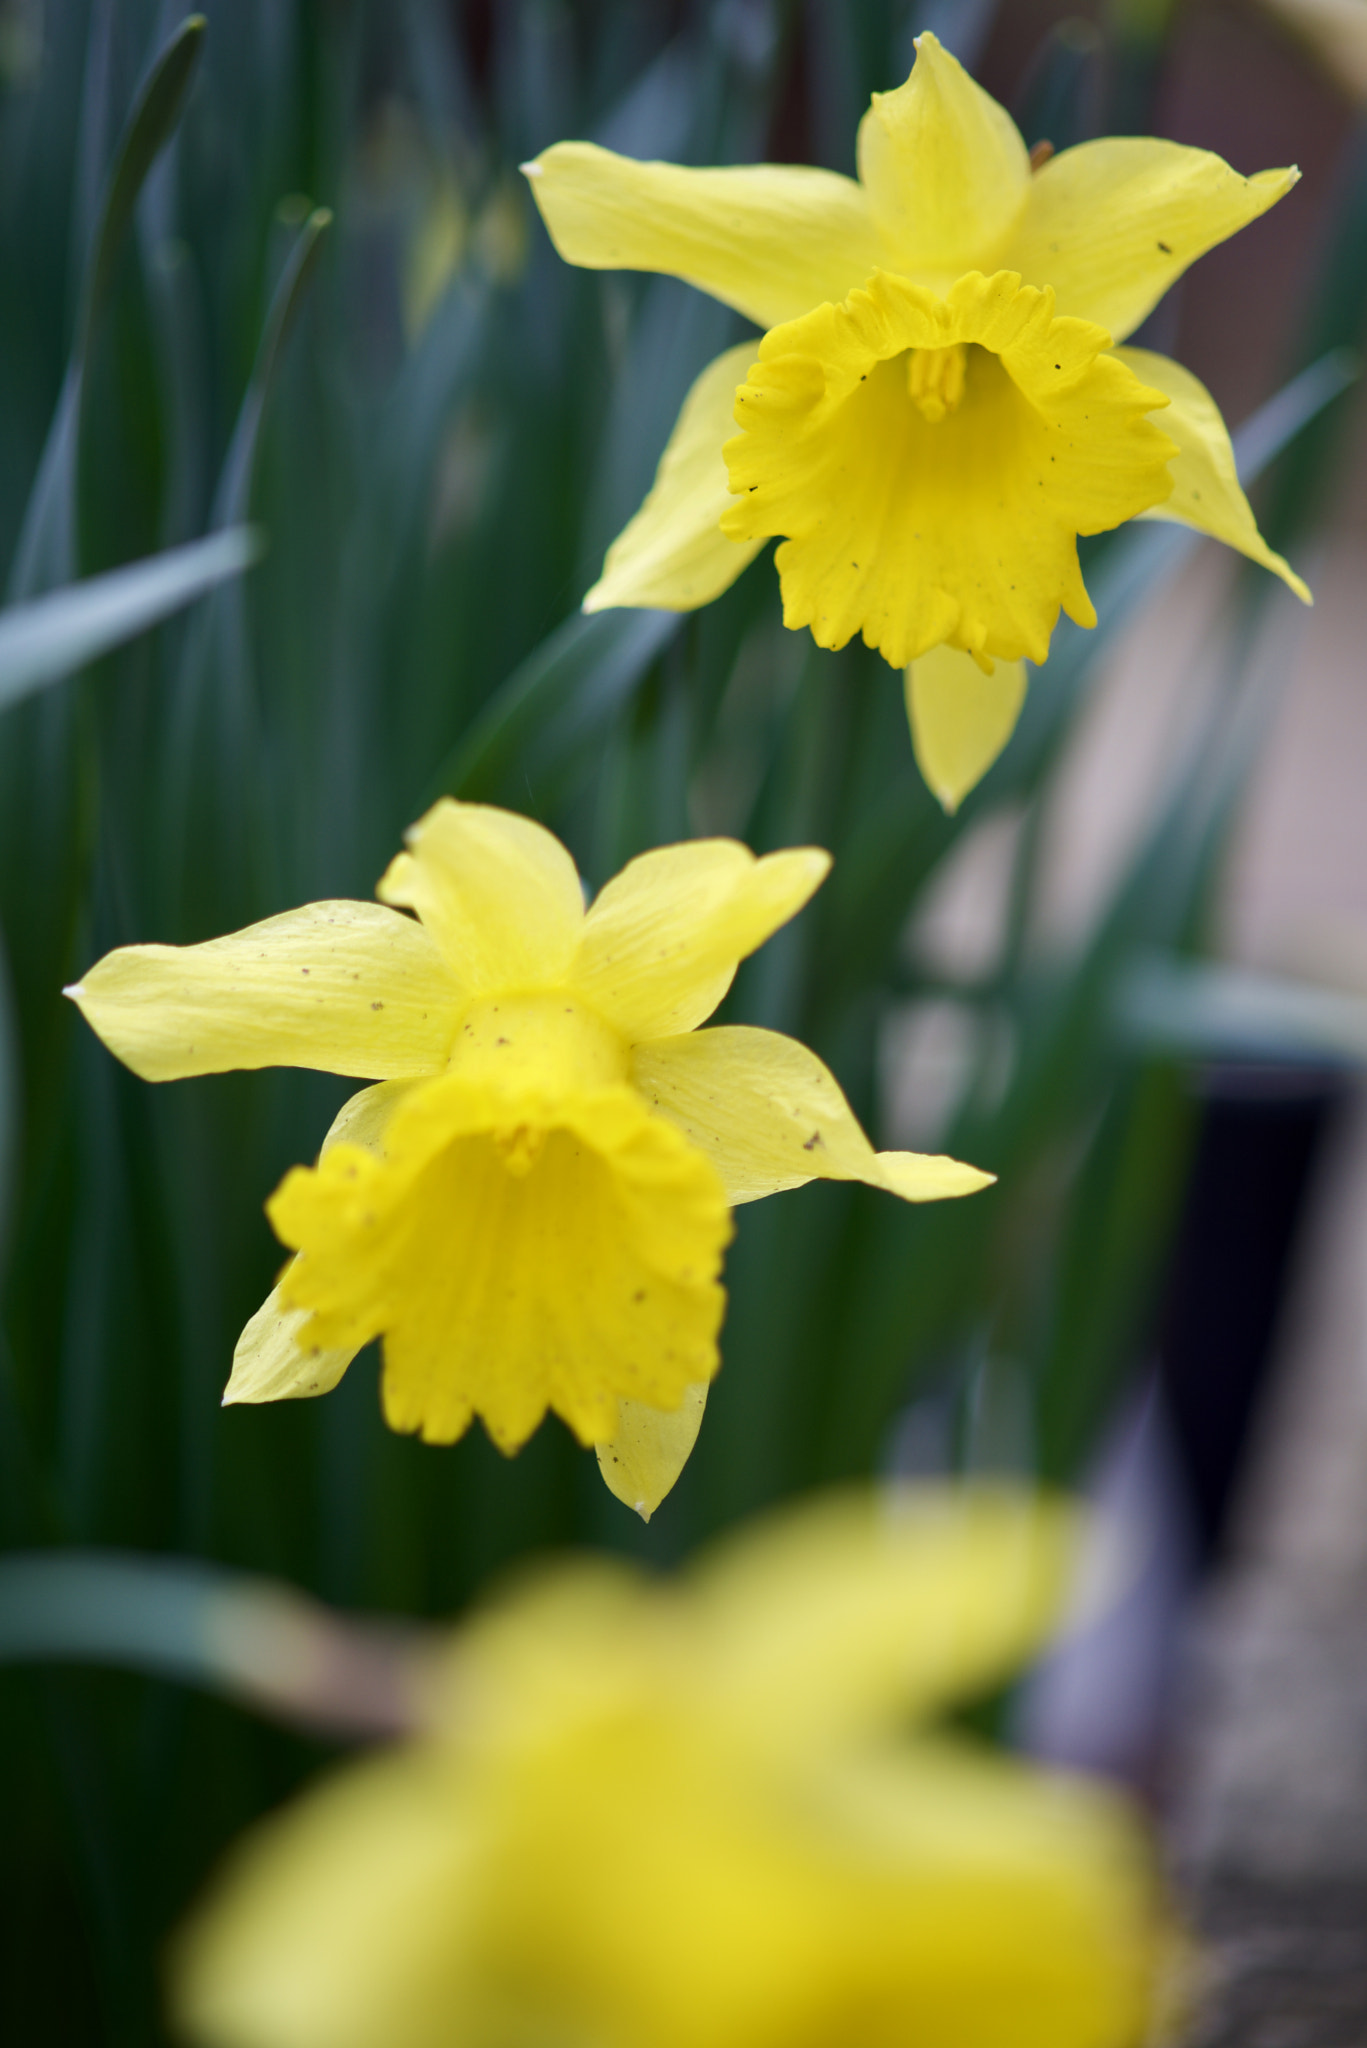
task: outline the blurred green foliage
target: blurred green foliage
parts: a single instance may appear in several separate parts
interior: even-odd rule
[[[912,29],[934,25],[970,62],[992,8],[700,0],[440,6],[433,0],[220,0],[203,36],[148,0],[6,0],[0,14],[0,551],[15,600],[250,517],[269,539],[265,562],[182,618],[0,716],[0,1129],[5,1273],[0,1325],[0,1535],[9,1548],[77,1543],[173,1551],[281,1574],[334,1600],[418,1613],[450,1611],[494,1568],[537,1545],[588,1538],[667,1558],[759,1502],[896,1456],[896,1419],[916,1394],[940,1400],[948,1458],[1076,1472],[1113,1388],[1141,1346],[1185,1152],[1186,1100],[1174,1069],[1137,1059],[1114,1026],[1114,989],[1135,954],[1191,945],[1269,698],[1238,659],[1084,952],[1050,963],[1031,945],[1042,833],[1077,710],[1108,640],[1189,546],[1176,530],[1138,527],[1089,551],[1099,631],[1061,630],[1009,751],[954,821],[942,816],[914,770],[897,675],[859,645],[833,656],[784,631],[767,561],[699,617],[575,611],[605,546],[645,490],[684,390],[740,323],[673,280],[575,273],[553,256],[515,165],[560,136],[696,163],[803,154],[846,170],[867,94],[906,75]],[[316,896],[368,894],[406,826],[440,790],[525,808],[562,833],[594,886],[642,847],[699,832],[830,847],[837,867],[812,909],[743,971],[724,1014],[797,1032],[829,1059],[866,1124],[888,1143],[887,1057],[897,1022],[946,1002],[966,1063],[940,1142],[1003,1177],[986,1197],[916,1212],[864,1190],[822,1185],[740,1212],[722,1374],[685,1479],[647,1532],[603,1491],[594,1463],[553,1420],[512,1464],[477,1435],[439,1452],[384,1431],[369,1357],[325,1401],[220,1411],[233,1342],[280,1262],[261,1204],[287,1165],[312,1156],[345,1084],[289,1072],[147,1087],[117,1067],[60,997],[61,986],[107,948],[133,940],[197,941]],[[0,1738],[10,1765],[0,1889],[0,2031],[8,2040],[154,2040],[155,1952],[216,1850],[291,1785],[317,1752],[225,1706],[129,1678],[56,1675],[0,1683]],[[1020,820],[1009,914],[995,959],[974,979],[938,983],[905,939],[932,876],[987,817]],[[1053,37],[1021,88],[1063,138],[1090,132],[1092,40]],[[1128,107],[1148,90],[1163,10],[1123,10],[1108,76]],[[1277,501],[1279,546],[1307,515],[1330,443]],[[1331,376],[1265,423],[1263,458],[1336,388]],[[1313,353],[1355,333],[1361,308],[1320,297]],[[1354,187],[1342,219],[1362,276],[1363,212]],[[1243,578],[1244,647],[1269,591]]]

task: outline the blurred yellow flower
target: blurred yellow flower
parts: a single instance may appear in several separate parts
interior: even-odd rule
[[[1123,2048],[1143,2037],[1163,1935],[1162,1911],[1140,1826],[1116,1796],[1018,1763],[927,1724],[953,1702],[1001,1682],[1040,1640],[1055,1609],[1072,1531],[1065,1511],[1012,1493],[925,1490],[887,1498],[836,1495],[757,1525],[670,1587],[605,1561],[565,1564],[505,1597],[461,1630],[425,1731],[401,1750],[343,1771],[240,1846],[172,1955],[172,2013],[199,2048],[783,2048]]]
[[[1152,351],[1116,347],[1196,258],[1266,211],[1298,178],[1294,168],[1241,177],[1214,154],[1151,138],[1098,139],[1052,157],[1036,171],[1011,119],[927,32],[907,83],[874,99],[858,130],[858,180],[804,166],[697,169],[631,161],[588,143],[558,143],[524,168],[557,250],[576,265],[672,272],[769,330],[716,358],[689,391],[647,501],[612,546],[585,609],[634,604],[688,610],[717,597],[773,535],[787,624],[836,649],[858,634],[901,669],[944,644],[989,673],[995,660],[1043,662],[1061,606],[1082,626],[1096,621],[1079,569],[1075,540],[1147,513],[1199,527],[1277,572],[1308,602],[1306,586],[1263,541],[1237,478],[1227,430],[1211,397],[1188,371]]]
[[[827,854],[807,847],[757,859],[736,841],[706,840],[658,849],[631,862],[586,909],[573,859],[549,831],[511,812],[446,799],[425,816],[378,885],[382,903],[315,903],[197,947],[135,946],[107,955],[69,993],[103,1041],[144,1080],[289,1064],[376,1080],[341,1109],[315,1167],[291,1170],[267,1206],[276,1234],[298,1254],[239,1340],[225,1401],[255,1402],[327,1392],[365,1343],[384,1337],[384,1413],[393,1428],[450,1443],[479,1415],[500,1449],[516,1451],[551,1407],[598,1456],[611,1490],[647,1515],[673,1483],[697,1436],[725,1301],[718,1278],[733,1205],[821,1178],[864,1181],[915,1202],[970,1193],[992,1177],[947,1158],[873,1150],[828,1069],[796,1040],[745,1026],[697,1030],[724,997],[739,963],[803,906],[830,868]]]

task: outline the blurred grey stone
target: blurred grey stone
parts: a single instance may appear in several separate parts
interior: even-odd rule
[[[1236,1557],[1193,1624],[1172,1721],[1177,1732],[1169,1817],[1170,1853],[1180,1895],[1202,1950],[1202,1990],[1180,2048],[1367,2048],[1367,1123],[1358,1115],[1321,1190],[1319,1220],[1287,1320],[1280,1383],[1263,1424],[1261,1450],[1244,1499]]]

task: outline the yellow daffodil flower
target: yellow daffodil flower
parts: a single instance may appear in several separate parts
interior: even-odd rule
[[[835,1495],[744,1532],[670,1588],[608,1561],[562,1564],[484,1611],[462,1629],[417,1740],[338,1774],[241,1844],[172,1954],[172,2014],[198,2048],[739,2048],[1128,2048],[1144,2037],[1166,1928],[1141,1827],[1116,1795],[997,1755],[931,1725],[950,1703],[1000,1683],[1040,1640],[1055,1610],[1071,1534],[1066,1513],[1016,1494],[927,1492],[882,1499]]]
[[[610,1488],[647,1515],[676,1479],[697,1435],[725,1302],[718,1278],[734,1205],[820,1178],[863,1181],[915,1202],[970,1193],[992,1177],[950,1159],[872,1149],[830,1072],[806,1047],[773,1032],[734,1026],[700,1031],[744,959],[803,906],[830,868],[827,854],[809,847],[756,858],[736,841],[708,840],[661,848],[632,861],[585,912],[583,889],[568,851],[543,827],[504,810],[443,800],[417,825],[378,886],[381,903],[316,903],[196,947],[134,946],[111,953],[68,992],[105,1043],[144,1080],[291,1064],[375,1081],[341,1109],[314,1167],[291,1170],[267,1206],[276,1233],[297,1255],[239,1340],[225,1401],[258,1402],[327,1392],[366,1342],[384,1337],[383,1409],[392,1428],[451,1443],[478,1414],[500,1449],[516,1451],[551,1407],[598,1456]]]
[[[1306,586],[1261,537],[1236,473],[1228,432],[1210,395],[1189,372],[1153,351],[1119,346],[1192,262],[1275,204],[1298,178],[1294,168],[1241,177],[1214,154],[1156,139],[1107,138],[1062,151],[1036,169],[1011,118],[927,32],[907,83],[874,99],[858,130],[858,179],[804,166],[697,169],[632,161],[589,143],[558,143],[524,168],[556,249],[573,264],[672,273],[723,301],[766,330],[710,363],[688,393],[647,501],[612,546],[584,608],[639,605],[691,610],[725,591],[768,538],[776,537],[785,623],[836,649],[857,634],[903,670],[942,646],[951,651],[913,709],[918,757],[952,755],[951,807],[967,761],[981,774],[1009,734],[1024,688],[1023,670],[964,710],[947,678],[973,692],[971,667],[1044,660],[1061,607],[1080,625],[1095,625],[1075,542],[1145,514],[1179,521],[1211,534],[1276,572],[1308,603]]]

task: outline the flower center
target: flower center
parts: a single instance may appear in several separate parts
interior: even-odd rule
[[[968,352],[964,344],[956,343],[942,348],[913,348],[907,356],[907,386],[909,394],[924,419],[934,426],[957,409],[964,393]]]
[[[732,502],[720,526],[732,541],[780,537],[776,555],[787,627],[810,626],[819,645],[842,648],[856,631],[901,669],[942,642],[985,659],[1044,661],[1060,608],[1081,624],[1096,623],[1078,563],[1076,536],[1106,531],[1170,496],[1175,443],[1146,417],[1161,401],[1110,351],[1107,331],[1079,319],[1055,317],[1052,293],[1022,284],[1013,272],[964,274],[944,296],[879,270],[840,307],[828,304],[767,334],[735,402],[740,434],[724,446]]]
[[[448,1063],[448,1070],[463,1077],[545,1095],[596,1088],[626,1081],[630,1057],[624,1039],[581,999],[568,990],[536,994],[503,994],[474,1003],[461,1022]]]

